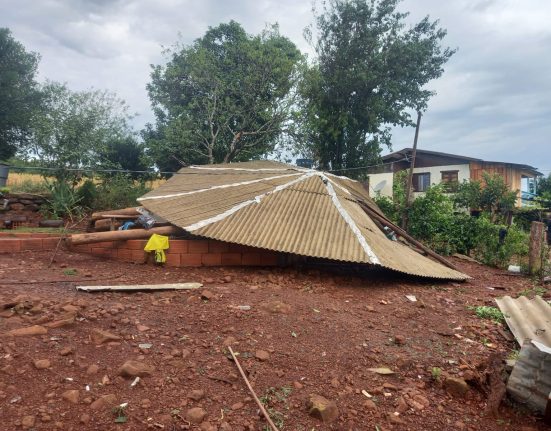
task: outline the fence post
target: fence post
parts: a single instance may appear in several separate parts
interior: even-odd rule
[[[534,275],[540,273],[542,269],[542,264],[543,250],[545,246],[545,223],[533,221],[531,224],[530,234],[529,255],[529,270],[530,274]]]

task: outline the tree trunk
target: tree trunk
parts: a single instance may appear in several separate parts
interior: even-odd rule
[[[531,223],[530,237],[529,256],[529,270],[530,274],[534,275],[540,273],[542,269],[542,265],[543,253],[545,245],[545,223],[535,221]]]
[[[152,234],[167,235],[172,235],[180,233],[182,230],[174,226],[164,226],[162,227],[155,227],[148,230],[142,229],[136,229],[121,231],[114,231],[79,234],[74,234],[67,238],[67,243],[69,246],[74,245],[88,244],[102,242],[137,239],[148,239]]]

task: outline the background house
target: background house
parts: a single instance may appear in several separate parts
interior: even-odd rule
[[[466,180],[482,180],[483,172],[502,175],[510,189],[518,192],[517,207],[528,203],[534,195],[537,177],[543,175],[530,165],[490,161],[469,157],[439,152],[418,149],[417,151],[412,183],[414,196],[424,193],[429,186],[444,183],[449,184],[460,183]],[[379,193],[383,196],[392,197],[392,190],[395,173],[409,169],[413,150],[409,147],[382,157],[384,165],[369,169],[369,192],[372,197]]]

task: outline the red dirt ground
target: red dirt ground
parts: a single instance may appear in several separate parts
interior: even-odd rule
[[[498,364],[519,346],[504,337],[511,334],[499,324],[477,318],[468,305],[495,305],[492,298],[505,294],[515,296],[534,287],[530,279],[459,260],[453,261],[474,279],[462,283],[417,280],[385,272],[354,276],[326,267],[320,269],[190,268],[164,268],[120,263],[61,251],[52,267],[46,268],[52,252],[28,252],[0,256],[0,430],[143,430],[147,429],[258,430],[268,429],[225,347],[231,343],[259,396],[265,402],[280,430],[543,430],[548,428],[517,404],[505,399],[495,417],[486,411],[492,362]],[[203,290],[144,293],[76,293],[74,286],[81,284],[173,283],[196,281],[204,283]],[[310,416],[305,406],[310,394],[319,394],[337,403],[338,418],[329,424]],[[122,364],[131,358],[156,368],[133,388],[130,380],[117,375]],[[45,335],[8,337],[11,329],[66,320]],[[443,382],[451,377],[467,379],[470,388],[465,396],[450,396]],[[119,336],[121,340],[97,345],[90,336],[97,328]],[[207,413],[200,426],[186,421],[189,408],[200,407]],[[126,423],[115,423],[114,404],[129,403],[124,412]],[[396,374],[380,375],[367,370],[373,367],[390,367]],[[49,359],[49,367],[38,370],[33,361]],[[198,400],[189,397],[194,390],[204,390],[204,397]],[[258,349],[269,353],[266,360],[256,359]],[[410,302],[404,295],[416,295],[418,302]],[[69,402],[62,394],[75,396],[76,403]],[[443,372],[437,377],[432,367],[439,367]],[[143,342],[153,345],[148,349],[138,347]],[[103,403],[95,400],[111,393]],[[249,305],[251,310],[240,310],[239,306]],[[373,395],[370,402],[362,391]]]

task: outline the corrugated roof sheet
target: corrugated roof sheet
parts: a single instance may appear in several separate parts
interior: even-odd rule
[[[514,299],[508,296],[497,298],[496,302],[504,315],[507,324],[511,330],[521,347],[527,339],[534,340],[543,344],[551,348],[551,305],[538,296],[531,300],[524,296]]]
[[[348,178],[271,161],[248,162],[183,168],[166,183],[139,199],[145,208],[173,224],[197,235],[229,242],[295,254],[351,262],[378,265],[409,274],[428,277],[462,280],[467,276],[421,255],[404,244],[389,240],[357,203],[357,197],[379,211],[361,184]]]

